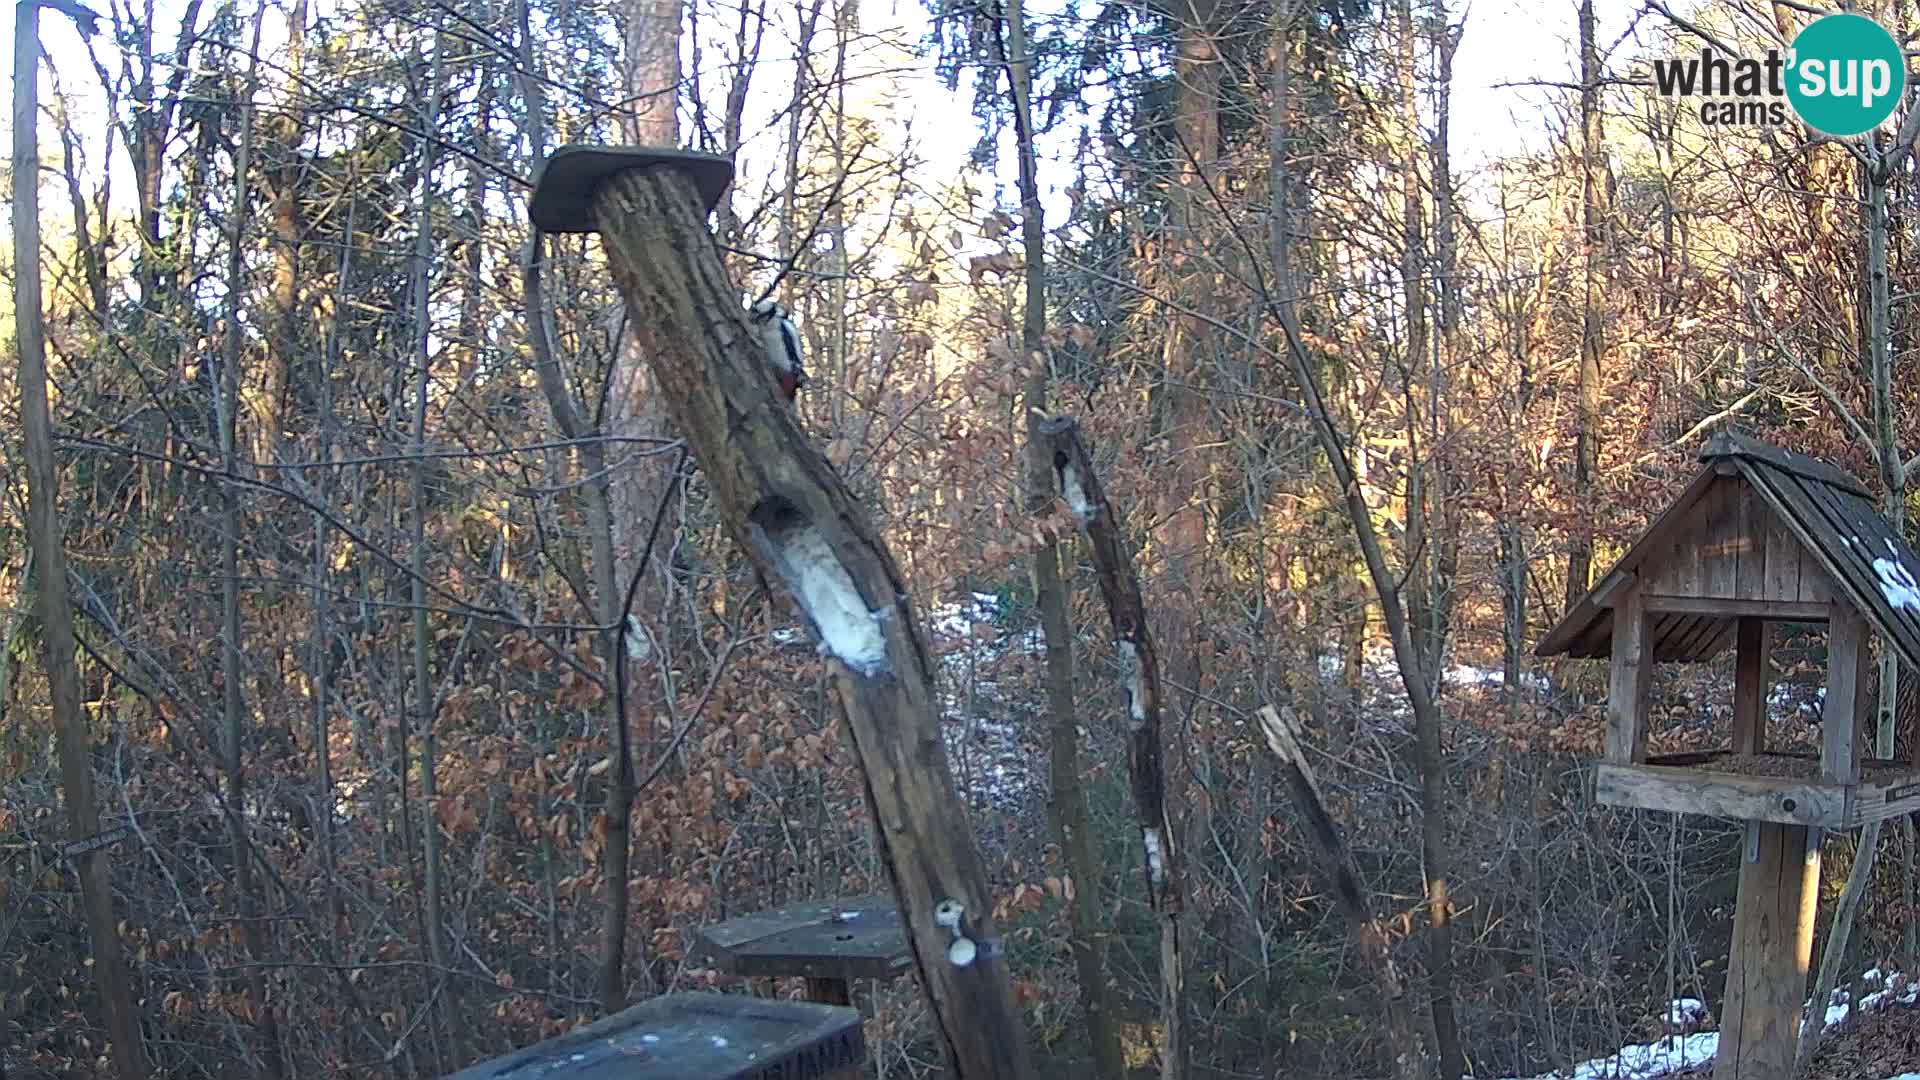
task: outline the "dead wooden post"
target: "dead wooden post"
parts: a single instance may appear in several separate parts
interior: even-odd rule
[[[738,995],[684,993],[656,997],[578,1030],[464,1069],[446,1080],[759,1080],[774,1076],[799,1080],[834,1080],[854,1074],[866,1058],[863,1028],[857,1011],[803,1002],[775,1001]]]
[[[1715,1080],[1771,1080],[1791,1075],[1810,959],[1823,831],[1863,827],[1920,810],[1920,767],[1867,759],[1865,680],[1869,640],[1875,631],[1909,665],[1920,661],[1920,560],[1856,478],[1828,464],[1734,435],[1721,435],[1702,451],[1704,468],[1592,592],[1575,603],[1535,650],[1541,656],[1611,657],[1606,757],[1595,769],[1596,800],[1608,804],[1743,820],[1746,830]],[[1736,648],[1733,722],[1727,750],[1647,756],[1647,688],[1654,661],[1706,661],[1731,644]],[[1829,667],[1818,754],[1790,754],[1768,748],[1765,712],[1769,622],[1826,622]]]
[[[1036,435],[1048,442],[1059,491],[1090,546],[1125,681],[1130,730],[1129,769],[1150,906],[1160,919],[1163,1028],[1162,1077],[1173,1080],[1183,1076],[1187,1053],[1180,918],[1184,908],[1184,891],[1178,850],[1166,807],[1166,783],[1160,721],[1163,699],[1157,654],[1148,628],[1137,574],[1074,419],[1060,416],[1035,425]]]
[[[912,959],[892,897],[862,897],[812,902],[740,917],[700,928],[696,933],[697,948],[722,972],[741,977],[804,977],[809,1001],[849,1006],[852,979],[892,980],[912,969]]]
[[[1383,929],[1373,914],[1355,862],[1321,796],[1316,779],[1300,741],[1299,722],[1290,709],[1284,713],[1265,705],[1257,715],[1269,746],[1279,760],[1291,798],[1305,822],[1309,836],[1334,887],[1334,892],[1363,961],[1372,971],[1382,996],[1395,1080],[1417,1080],[1427,1075],[1425,1053],[1406,1002],[1406,986],[1395,964]]]
[[[767,578],[787,588],[827,654],[865,779],[881,857],[888,870],[912,954],[929,1000],[936,1037],[956,1078],[1026,1078],[1032,1072],[983,869],[943,751],[928,653],[895,561],[829,463],[802,435],[750,329],[741,295],[727,275],[705,218],[731,176],[730,162],[710,155],[642,148],[566,147],[549,157],[536,184],[529,216],[546,231],[598,231],[631,316],[630,326],[704,475],[720,518]]]

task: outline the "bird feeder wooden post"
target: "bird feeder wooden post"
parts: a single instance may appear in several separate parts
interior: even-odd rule
[[[854,979],[892,980],[912,969],[912,959],[892,897],[862,897],[805,903],[703,926],[696,933],[696,947],[722,972],[741,977],[804,977],[809,1001],[839,1005],[852,1005],[851,984]]]
[[[1741,820],[1745,834],[1715,1080],[1776,1080],[1791,1073],[1811,954],[1823,831],[1854,827],[1920,810],[1920,767],[1866,756],[1868,640],[1874,632],[1909,665],[1920,663],[1920,559],[1874,505],[1871,493],[1852,476],[1823,462],[1731,434],[1718,436],[1700,453],[1704,468],[1589,594],[1575,604],[1535,650],[1539,656],[1607,657],[1611,663],[1604,758],[1594,771],[1599,803]],[[1648,700],[1654,662],[1709,660],[1731,644],[1735,650],[1734,709],[1726,749],[1649,756]],[[1773,622],[1826,623],[1828,660],[1819,752],[1801,755],[1768,748],[1766,722],[1768,629]]]
[[[803,436],[748,323],[743,298],[728,276],[706,218],[733,176],[730,161],[709,155],[645,148],[567,147],[548,158],[535,185],[529,216],[542,231],[600,232],[608,263],[627,305],[627,324],[702,472],[720,519],[769,580],[781,583],[804,614],[831,668],[863,774],[881,860],[888,870],[910,952],[928,998],[933,1033],[957,1079],[1027,1078],[1032,1069],[984,871],[944,754],[928,650],[902,578],[886,546],[827,460]]]

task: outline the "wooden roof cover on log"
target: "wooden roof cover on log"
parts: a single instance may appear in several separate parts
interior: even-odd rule
[[[1920,665],[1920,556],[1878,511],[1870,491],[1853,476],[1829,464],[1729,432],[1714,437],[1698,455],[1705,467],[1587,595],[1575,604],[1534,650],[1537,656],[1607,657],[1611,651],[1613,597],[1636,577],[1656,571],[1660,560],[1688,543],[1687,528],[1698,523],[1697,506],[1722,477],[1716,467],[1731,462],[1736,473],[1825,572],[1839,592],[1833,600],[1849,603],[1867,618],[1909,665]],[[1707,660],[1731,643],[1737,617],[1694,612],[1649,611],[1655,660]]]

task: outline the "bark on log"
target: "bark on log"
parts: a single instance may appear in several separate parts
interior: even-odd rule
[[[1395,1080],[1423,1080],[1428,1074],[1424,1052],[1406,1000],[1406,986],[1392,958],[1383,928],[1371,911],[1359,870],[1324,802],[1299,740],[1299,723],[1290,711],[1284,715],[1267,705],[1257,713],[1268,745],[1280,762],[1290,796],[1302,818],[1322,864],[1334,887],[1333,891],[1364,964],[1370,969],[1381,995]]]
[[[604,181],[593,196],[593,222],[602,234],[612,272],[635,318],[633,327],[679,429],[684,431],[724,523],[769,578],[784,585],[811,622],[832,669],[867,785],[883,862],[889,871],[938,1037],[956,1078],[1029,1077],[1032,1070],[982,867],[949,768],[938,728],[930,658],[896,563],[829,463],[803,436],[763,360],[737,290],[728,279],[693,181],[670,168],[629,169]]]
[[[1177,1072],[1187,1056],[1180,917],[1184,909],[1184,890],[1178,853],[1167,813],[1165,768],[1160,726],[1163,697],[1159,661],[1148,628],[1138,576],[1073,418],[1057,417],[1037,425],[1036,433],[1047,441],[1061,495],[1088,542],[1126,680],[1130,730],[1129,771],[1151,908],[1160,919],[1163,1027],[1163,1076]]]

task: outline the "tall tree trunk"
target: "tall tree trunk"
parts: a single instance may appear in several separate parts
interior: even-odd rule
[[[1435,679],[1436,694],[1443,689],[1444,660],[1452,632],[1456,581],[1463,534],[1461,486],[1450,438],[1449,374],[1460,358],[1458,332],[1462,306],[1459,287],[1456,215],[1449,144],[1453,61],[1460,35],[1449,23],[1446,0],[1433,0],[1430,31],[1438,67],[1434,91],[1436,128],[1430,147],[1434,216],[1433,276],[1436,280],[1438,322],[1429,367],[1428,408],[1428,459],[1436,499],[1437,523],[1432,527],[1429,599],[1430,676]]]
[[[1170,677],[1176,687],[1197,688],[1201,667],[1193,594],[1198,588],[1207,545],[1207,475],[1204,459],[1209,406],[1199,387],[1207,379],[1208,327],[1199,319],[1175,314],[1169,321],[1162,355],[1166,392],[1166,455],[1172,463],[1171,500],[1155,536],[1170,595],[1189,598],[1168,604],[1173,631],[1167,643]],[[1205,310],[1204,292],[1211,272],[1203,223],[1208,219],[1209,191],[1218,152],[1221,63],[1214,38],[1213,11],[1210,0],[1181,5],[1182,24],[1175,65],[1174,152],[1180,173],[1169,192],[1171,234],[1166,245],[1171,264],[1169,290],[1174,300],[1192,309]]]
[[[605,521],[590,523],[597,537],[603,527],[608,539],[601,605],[602,615],[612,620],[605,632],[607,676],[633,686],[623,623],[630,612],[645,628],[636,638],[643,663],[665,668],[669,621],[670,567],[664,559],[657,570],[635,565],[644,537],[654,529],[653,507],[670,516],[659,527],[667,551],[676,549],[681,531],[676,502],[666,497],[674,480],[673,458],[656,454],[637,460],[612,483],[603,509]],[[682,0],[624,0],[627,14],[623,80],[630,111],[621,116],[622,133],[628,143],[668,147],[679,146],[678,105]],[[633,749],[626,715],[611,717],[613,750],[622,762],[609,783],[604,871],[608,900],[602,947],[600,990],[602,1007],[611,1012],[624,1005],[629,903]],[[597,415],[584,422],[615,437],[658,436],[668,431],[668,414],[652,367],[640,352],[631,311],[624,311],[604,426]],[[631,610],[627,607],[617,583],[639,577]],[[595,452],[605,456],[605,443],[595,441],[587,453],[590,470]],[[631,444],[617,444],[616,454],[631,452]],[[604,465],[590,475],[607,476]]]
[[[93,783],[89,734],[75,657],[77,649],[58,506],[58,479],[52,445],[42,301],[38,185],[40,166],[37,141],[39,60],[38,3],[28,0],[16,6],[13,119],[13,174],[14,312],[20,368],[18,386],[27,468],[29,557],[39,569],[35,606],[55,728],[68,837],[73,843],[89,840],[101,831]],[[114,1070],[122,1080],[145,1080],[149,1068],[115,914],[107,848],[97,846],[75,859],[82,903],[91,940],[93,977],[99,993]]]
[[[311,567],[314,610],[310,671],[313,687],[313,743],[319,854],[325,878],[328,903],[337,940],[350,941],[343,893],[336,865],[337,852],[334,833],[335,801],[330,738],[331,697],[336,669],[332,636],[329,572],[333,534],[327,516],[317,510],[312,515],[314,538]],[[330,464],[333,458],[334,403],[332,379],[340,346],[337,320],[328,320],[314,381],[317,398],[317,461]],[[351,203],[346,209],[344,234],[350,240],[340,245],[332,309],[341,311],[350,273],[356,213]],[[334,479],[329,468],[321,468],[315,480],[315,503],[327,507]]]
[[[295,351],[304,346],[297,303],[303,228],[302,179],[306,172],[301,156],[306,120],[305,24],[308,16],[308,0],[295,0],[287,14],[287,101],[271,130],[270,166],[273,268],[271,291],[276,332],[267,349],[263,414],[258,417],[253,450],[257,464],[274,464],[276,447],[292,418],[291,395],[294,388]]]
[[[1581,346],[1576,403],[1576,433],[1573,495],[1576,523],[1570,543],[1565,605],[1569,608],[1588,592],[1594,543],[1591,500],[1595,476],[1598,470],[1599,412],[1604,301],[1601,268],[1605,190],[1602,172],[1604,147],[1599,106],[1601,73],[1597,47],[1593,0],[1581,0],[1578,17],[1581,58],[1581,93],[1583,289]]]
[[[1060,839],[1072,886],[1069,913],[1072,926],[1071,945],[1095,1076],[1105,1080],[1124,1080],[1125,1070],[1111,994],[1105,971],[1104,933],[1099,909],[1099,872],[1093,857],[1091,822],[1082,780],[1073,681],[1073,639],[1056,540],[1046,534],[1034,552],[1032,574],[1046,646],[1053,825]],[[1008,70],[1016,134],[1025,267],[1022,329],[1023,361],[1032,367],[1025,390],[1027,450],[1027,510],[1037,518],[1054,504],[1053,456],[1038,427],[1046,417],[1051,366],[1045,336],[1046,306],[1046,259],[1043,208],[1039,198],[1031,103],[1033,63],[1025,27],[1024,0],[1008,0],[1006,7],[1007,53],[1002,59]]]
[[[432,317],[431,276],[434,239],[434,177],[440,100],[444,92],[443,41],[436,31],[422,117],[422,132],[413,274],[414,338],[413,466],[411,471],[410,604],[412,608],[412,723],[420,733],[421,815],[426,925],[428,953],[435,970],[430,980],[439,1024],[447,1040],[446,1051],[458,1055],[451,1042],[457,1037],[451,1020],[457,988],[446,976],[450,968],[446,935],[438,799],[436,705],[432,671],[432,641],[426,586],[428,544],[427,521],[426,428],[430,394]]]
[[[1403,555],[1407,612],[1425,671],[1436,672],[1436,643],[1431,636],[1432,608],[1427,493],[1429,467],[1423,456],[1423,414],[1433,403],[1422,399],[1429,351],[1423,185],[1421,167],[1427,155],[1420,131],[1416,73],[1418,36],[1410,0],[1398,0],[1395,9],[1398,45],[1395,67],[1399,111],[1398,124],[1401,214],[1402,352],[1400,362],[1408,455],[1404,508]]]
[[[222,661],[226,813],[248,972],[246,978],[263,1047],[261,1053],[267,1076],[283,1076],[282,1053],[276,1019],[276,1004],[268,998],[264,975],[253,965],[267,956],[260,900],[253,877],[252,846],[248,833],[245,768],[246,729],[242,682],[240,594],[238,555],[241,520],[236,488],[230,480],[221,486],[222,519],[221,543]],[[236,430],[240,408],[241,302],[246,290],[242,246],[246,238],[251,161],[254,142],[258,44],[263,16],[256,15],[248,70],[243,91],[240,141],[234,162],[234,185],[226,271],[225,329],[217,397],[219,438],[223,469],[231,477],[243,475]]]
[[[522,257],[523,312],[534,357],[537,379],[562,436],[574,444],[585,481],[579,488],[586,513],[591,562],[592,616],[602,626],[597,642],[613,692],[606,695],[607,720],[616,766],[609,775],[604,813],[607,824],[602,852],[608,899],[597,982],[601,1008],[610,1014],[625,1005],[627,984],[625,960],[629,897],[626,885],[631,851],[631,812],[635,782],[627,687],[628,611],[615,556],[611,482],[608,477],[606,444],[590,426],[566,385],[553,340],[544,289],[544,238],[537,231],[530,236]],[[545,156],[544,90],[532,47],[527,1],[518,4],[523,95],[527,103],[522,129],[536,168]],[[644,634],[631,634],[635,647],[644,645]],[[651,519],[639,525],[643,536],[653,525]]]
[[[1422,847],[1429,928],[1428,933],[1429,996],[1443,1079],[1456,1080],[1464,1074],[1465,1066],[1454,1008],[1451,917],[1446,846],[1448,801],[1440,712],[1430,689],[1432,684],[1415,647],[1393,571],[1386,560],[1354,463],[1334,420],[1299,331],[1292,291],[1269,292],[1270,305],[1285,337],[1291,374],[1340,491],[1382,614],[1414,719],[1418,763],[1421,775]],[[1275,280],[1289,280],[1286,245],[1275,245]],[[1275,184],[1285,184],[1284,170],[1275,170]]]
[[[1171,465],[1167,502],[1153,535],[1164,602],[1164,651],[1171,721],[1191,716],[1204,673],[1203,634],[1197,606],[1204,587],[1208,531],[1208,459],[1210,407],[1200,388],[1209,381],[1210,329],[1201,319],[1177,314],[1168,319],[1162,358],[1165,410],[1165,454]],[[1175,58],[1172,151],[1179,171],[1169,189],[1167,256],[1169,274],[1165,288],[1174,302],[1193,310],[1208,310],[1207,290],[1213,271],[1205,240],[1209,191],[1219,147],[1219,102],[1222,63],[1217,49],[1215,0],[1169,0],[1168,12],[1179,24]],[[1163,1002],[1167,1035],[1162,1055],[1163,1080],[1180,1080],[1187,1075],[1192,1048],[1186,1038],[1184,972],[1162,971],[1164,991],[1178,996]],[[1178,778],[1167,789],[1168,818],[1182,848],[1211,833],[1209,802],[1202,797],[1183,817],[1176,812],[1184,790]],[[1206,748],[1196,745],[1200,726],[1181,724],[1193,737],[1179,741],[1189,767],[1172,770],[1176,778],[1188,775]],[[1183,962],[1179,952],[1164,952],[1162,963]]]

